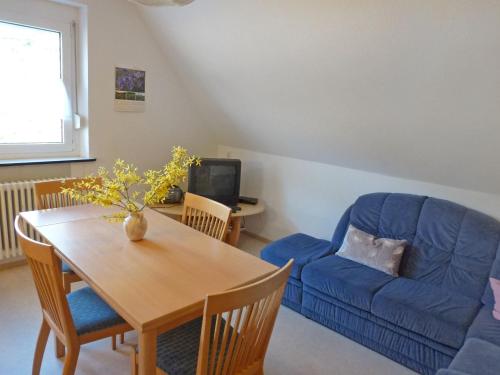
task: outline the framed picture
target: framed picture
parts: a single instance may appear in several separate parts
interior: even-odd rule
[[[146,83],[146,72],[142,70],[132,69],[119,67],[115,67],[115,111],[140,112],[145,112],[146,93],[145,91]]]

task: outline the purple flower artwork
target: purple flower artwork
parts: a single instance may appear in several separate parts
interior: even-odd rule
[[[145,101],[145,71],[123,68],[118,68],[117,66],[115,74],[115,99],[122,100],[141,101]]]

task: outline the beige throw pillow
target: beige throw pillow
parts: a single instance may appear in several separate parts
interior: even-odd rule
[[[385,238],[379,238],[360,230],[349,224],[349,227],[341,247],[335,255],[354,261],[396,277],[398,276],[399,268],[400,264],[406,244],[406,240],[397,240]]]

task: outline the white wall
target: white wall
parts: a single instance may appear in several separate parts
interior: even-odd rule
[[[219,146],[219,155],[242,158],[244,171],[242,193],[263,198],[268,208],[265,215],[247,220],[250,230],[272,239],[298,230],[329,239],[341,214],[361,194],[377,191],[407,192],[446,198],[500,217],[500,156],[498,144],[500,137],[500,0],[314,0],[310,1],[296,0],[212,0],[194,2],[184,8],[139,8],[165,52],[171,58],[200,110],[216,134]]]
[[[269,153],[487,192],[500,193],[500,176],[498,144],[500,137],[500,0],[209,0],[201,0],[184,7],[142,8],[145,18],[151,25],[166,52],[171,56],[207,121],[217,134],[219,143]]]
[[[61,0],[60,2],[78,5],[88,24],[84,41],[88,46],[88,68],[88,90],[88,112],[83,105],[85,129],[81,132],[88,132],[90,145],[89,154],[97,158],[97,163],[54,166],[18,167],[0,168],[0,180],[9,180],[21,178],[67,176],[70,172],[74,175],[81,175],[94,170],[99,165],[110,166],[116,158],[122,158],[134,163],[142,169],[159,167],[169,156],[171,146],[177,144],[183,145],[193,152],[203,155],[210,155],[216,153],[216,144],[211,131],[204,127],[204,122],[192,105],[181,82],[165,56],[144,24],[134,5],[124,0]],[[114,66],[119,66],[145,69],[147,73],[147,100],[145,113],[131,113],[115,112],[113,107],[114,91]],[[1,0],[0,9],[42,15],[49,10],[63,9],[69,7],[46,0]]]
[[[172,68],[168,60],[145,26],[134,5],[122,0],[86,0],[88,7],[89,79],[90,141],[90,153],[98,158],[100,164],[109,165],[115,158],[122,157],[134,162],[142,168],[159,167],[169,157],[171,145],[182,144],[193,152],[204,154],[215,152],[215,141],[211,133],[203,125],[203,121],[192,106],[181,83]],[[145,113],[127,113],[113,111],[114,87],[114,66],[134,67],[145,69],[147,74],[146,81],[147,108]]]
[[[330,239],[337,223],[344,211],[359,195],[375,192],[398,192],[424,195],[447,199],[481,211],[500,219],[500,196],[412,180],[397,178],[314,162],[256,152],[227,146],[218,146],[218,156],[242,159],[242,181],[241,194],[256,197],[262,200],[266,206],[265,214],[247,219],[247,226],[250,231],[272,240],[297,232],[302,232],[325,239]]]

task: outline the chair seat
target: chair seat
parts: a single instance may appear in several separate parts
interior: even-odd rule
[[[350,260],[334,255],[325,257],[310,264],[305,267],[302,273],[302,280],[304,284],[316,290],[350,305],[369,312],[371,307],[372,300],[376,292],[388,283],[395,279],[394,277]]]
[[[387,321],[440,343],[456,349],[461,348],[467,330],[479,310],[479,302],[466,296],[453,293],[448,289],[442,288],[414,280],[400,277],[383,287],[373,298],[371,313]]]
[[[202,326],[202,318],[198,318],[174,329],[159,335],[157,339],[157,367],[170,375],[195,375],[196,371]],[[222,335],[226,322],[222,320],[219,343],[221,342]],[[212,325],[212,337],[215,326],[215,319]],[[232,328],[229,333],[228,339],[231,339]]]
[[[62,263],[62,272],[65,273],[73,273],[72,269],[70,267],[67,263],[63,262]]]
[[[284,266],[289,260],[293,258],[294,262],[291,273],[291,277],[300,280],[303,267],[312,261],[323,257],[331,253],[333,246],[330,241],[322,240],[302,233],[298,233],[283,238],[267,245],[261,252],[261,258],[279,267]]]
[[[196,370],[202,323],[202,319],[199,318],[158,336],[157,341],[157,366],[170,375],[194,375]]]
[[[117,325],[125,323],[125,320],[119,315],[89,287],[85,287],[69,294],[67,296],[68,303],[75,327],[78,335],[81,335],[97,331]]]

